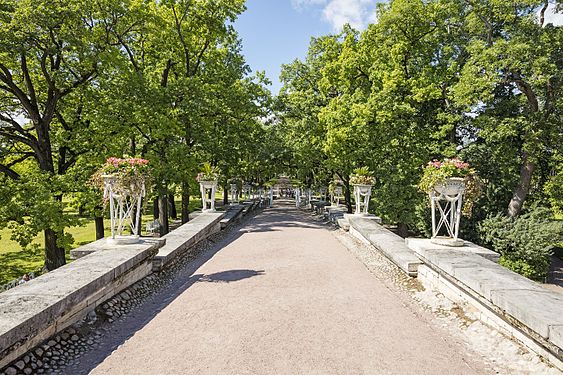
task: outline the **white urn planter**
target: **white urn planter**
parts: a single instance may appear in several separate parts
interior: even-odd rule
[[[464,241],[458,238],[463,196],[465,189],[465,184],[463,178],[448,178],[445,182],[435,186],[429,195],[431,201],[432,219],[432,235],[431,242],[437,244],[458,247],[464,245]],[[443,227],[446,232],[447,236],[439,236],[440,231]]]
[[[369,202],[371,195],[372,185],[354,185],[355,207],[355,215],[368,215]]]
[[[141,207],[142,199],[145,195],[145,186],[143,181],[133,185],[128,189],[119,188],[119,192],[116,188],[119,183],[118,177],[113,175],[102,175],[104,183],[104,199],[108,200],[110,204],[110,214],[111,236],[107,239],[109,243],[118,244],[128,244],[140,242],[140,229]],[[128,226],[131,231],[132,235],[124,235],[123,232]]]
[[[202,199],[202,212],[215,212],[215,196],[217,188],[217,183],[219,183],[215,180],[213,181],[200,181],[200,188]],[[211,199],[206,198],[209,190],[211,193]]]

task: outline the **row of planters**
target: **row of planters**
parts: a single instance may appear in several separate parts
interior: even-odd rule
[[[443,162],[437,161],[430,162],[425,168],[423,176],[419,186],[421,190],[429,195],[432,212],[432,242],[452,246],[461,246],[465,243],[458,238],[459,234],[459,228],[462,206],[462,202],[464,195],[470,199],[465,208],[470,210],[473,202],[479,196],[480,184],[474,170],[470,169],[468,164],[456,159],[447,159]],[[355,207],[354,214],[359,215],[368,215],[369,204],[373,187],[376,179],[367,167],[354,169],[354,173],[350,177],[349,182],[353,189]],[[343,185],[341,181],[333,181],[329,186],[332,204],[338,205],[343,192]],[[444,232],[445,236],[439,236],[440,232]]]
[[[563,222],[555,220],[550,209],[533,206],[528,212],[514,219],[501,215],[489,217],[478,224],[481,244],[491,248],[501,254],[500,263],[510,269],[534,280],[545,281],[554,247],[563,242]],[[475,170],[466,163],[458,159],[446,159],[442,161],[435,160],[428,163],[423,170],[423,174],[418,186],[419,190],[428,195],[431,214],[431,239],[434,243],[451,246],[463,246],[464,241],[459,238],[461,220],[462,216],[470,217],[474,205],[482,193],[484,184],[479,178]],[[366,168],[358,168],[350,177],[355,203],[355,214],[364,215],[368,213],[369,202],[375,182],[373,174]],[[343,184],[339,181],[333,181],[330,186],[331,194],[341,197]],[[339,205],[339,199],[334,204]]]
[[[104,206],[109,204],[111,235],[108,239],[109,242],[117,244],[125,244],[138,242],[140,238],[140,230],[143,199],[146,195],[146,188],[152,183],[148,160],[137,158],[122,158],[110,157],[106,162],[94,175],[92,180],[103,192],[103,200]],[[215,197],[219,179],[221,174],[219,168],[212,166],[208,163],[204,163],[202,170],[196,178],[200,186],[203,212],[215,212]],[[264,193],[264,188],[257,188],[249,184],[242,184],[242,180],[234,178],[229,180],[231,187],[232,200],[238,203],[239,199],[238,193],[241,188],[247,199],[253,194],[258,193],[261,199]]]
[[[482,244],[491,247],[502,255],[500,263],[511,269],[533,279],[543,280],[548,270],[553,247],[563,241],[563,223],[554,221],[548,209],[536,208],[514,220],[500,215],[483,220],[478,227]],[[482,184],[475,171],[468,164],[456,159],[446,159],[442,161],[431,161],[424,168],[423,175],[419,184],[419,189],[428,195],[431,209],[431,237],[433,242],[453,246],[463,245],[463,241],[459,239],[460,223],[462,215],[469,215],[475,202],[481,193]],[[137,241],[140,230],[141,203],[146,193],[146,188],[151,182],[148,160],[136,158],[109,158],[106,163],[95,175],[93,181],[104,190],[104,203],[109,204],[112,235],[111,240],[117,242],[126,242]],[[368,168],[358,168],[350,177],[349,183],[353,188],[356,215],[368,215],[369,203],[375,182],[375,178]],[[220,171],[206,163],[197,178],[200,185],[203,207],[207,211],[215,209],[215,200],[207,197],[215,197],[220,175]],[[247,200],[253,195],[266,198],[264,187],[269,188],[269,199],[273,199],[271,187],[279,182],[275,180],[270,181],[261,186],[244,183],[242,179],[234,178],[228,180],[231,193],[231,202],[239,202],[241,192]],[[328,188],[332,204],[339,205],[344,192],[345,185],[340,181],[332,181]],[[298,181],[291,181],[291,186],[296,187],[297,198],[301,204],[301,187]],[[327,188],[318,187],[322,200],[326,199]],[[311,189],[303,189],[305,196],[310,202],[312,195]],[[126,230],[131,232],[134,236],[124,236]]]

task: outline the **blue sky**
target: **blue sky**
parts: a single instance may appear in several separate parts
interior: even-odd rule
[[[281,86],[279,79],[280,68],[282,64],[291,62],[297,58],[301,59],[305,57],[311,37],[313,37],[339,32],[344,24],[348,23],[357,29],[362,30],[370,23],[375,22],[375,8],[378,0],[247,0],[247,9],[236,22],[235,26],[243,43],[243,52],[250,67],[255,71],[265,71],[267,76],[273,83],[270,89],[274,94],[278,93]],[[546,23],[552,23],[556,25],[563,25],[563,13],[555,14],[553,3],[546,14]]]
[[[377,0],[247,0],[247,11],[241,15],[235,24],[243,43],[243,52],[250,67],[255,71],[264,71],[273,83],[271,87],[272,92],[277,94],[281,86],[279,82],[280,68],[282,64],[291,62],[296,58],[304,59],[311,37],[319,36],[339,31],[344,23],[349,23],[362,30],[368,22],[374,19],[374,10]]]

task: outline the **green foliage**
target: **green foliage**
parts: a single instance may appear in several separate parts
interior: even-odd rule
[[[554,159],[555,165],[553,169],[554,171],[552,175],[544,186],[544,190],[553,209],[555,214],[563,217],[563,159],[559,154],[558,157]]]
[[[515,219],[502,215],[491,216],[480,223],[479,230],[481,237],[486,244],[491,246],[494,250],[502,255],[502,264],[518,273],[535,280],[543,280],[549,268],[551,252],[554,246],[563,241],[563,222],[554,220],[549,209],[543,208],[536,208]]]

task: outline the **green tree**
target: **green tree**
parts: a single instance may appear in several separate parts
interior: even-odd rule
[[[64,193],[70,190],[73,183],[64,177],[83,151],[78,141],[77,134],[88,131],[86,124],[68,119],[69,112],[64,110],[65,102],[73,101],[80,90],[93,82],[104,68],[104,62],[118,52],[114,47],[115,41],[109,30],[121,20],[118,16],[114,18],[107,12],[111,2],[57,1],[26,0],[22,1],[4,0],[0,9],[0,137],[2,144],[0,170],[21,193],[8,193],[2,196],[3,202],[17,201],[23,209],[17,211],[17,217],[5,216],[1,219],[4,225],[8,222],[17,223],[16,233],[26,232],[25,236],[19,236],[20,243],[24,245],[39,231],[43,230],[45,238],[45,269],[51,270],[65,264],[65,245],[64,228],[72,222],[63,212],[61,199]]]

